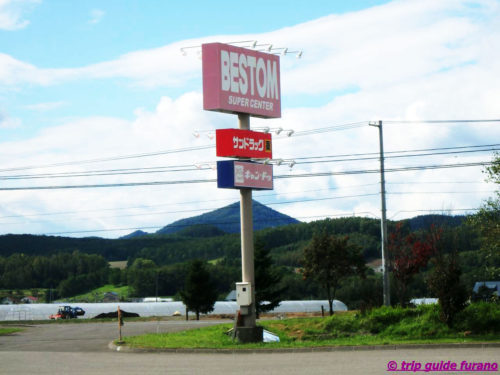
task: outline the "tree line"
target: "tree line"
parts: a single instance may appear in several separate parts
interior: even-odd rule
[[[233,289],[241,274],[239,240],[238,235],[224,235],[204,239],[193,238],[178,242],[179,248],[162,245],[157,248],[145,248],[129,258],[128,267],[123,270],[109,268],[107,260],[101,255],[84,253],[79,251],[56,253],[49,256],[16,254],[0,258],[0,289],[52,288],[59,298],[81,294],[107,283],[130,286],[133,297],[155,296],[178,296],[183,287],[191,260],[198,259],[207,262],[206,267],[213,277],[218,298],[222,298]],[[304,249],[309,247],[315,232],[343,237],[349,234],[349,246],[357,247],[365,263],[373,258],[367,254],[366,248],[373,247],[379,251],[376,236],[357,232],[345,233],[346,227],[337,225],[336,220],[328,219],[309,224],[299,224],[257,232],[257,242],[264,243],[269,252],[267,262],[273,264],[279,277],[278,285],[282,292],[282,298],[291,300],[327,298],[328,294],[317,280],[311,279],[304,281]],[[445,229],[442,240],[452,244],[460,255],[459,263],[462,268],[461,278],[469,291],[477,280],[491,280],[492,275],[485,272],[485,264],[493,269],[497,261],[493,253],[489,255],[480,250],[481,239],[478,230],[466,223],[458,227]],[[355,274],[347,276],[337,287],[336,296],[354,309],[364,305],[377,306],[382,300],[380,275],[366,268],[365,279]],[[429,297],[431,293],[425,280],[427,274],[433,266],[432,262],[419,268],[405,283],[403,292],[399,291],[397,281],[393,282],[393,300],[399,301],[398,293],[415,297]],[[401,241],[409,235],[415,239],[425,237],[425,230],[412,231],[408,222],[392,225],[391,233],[399,235]],[[342,222],[348,223],[358,230],[364,220],[349,219]],[[186,250],[189,245],[194,245],[190,250]],[[393,278],[400,272],[395,270]],[[340,228],[342,232],[332,230]]]
[[[77,243],[60,239],[65,247],[58,253],[58,239],[39,237],[45,255],[36,254],[35,243],[29,246],[31,254],[11,253],[13,238],[8,236],[9,247],[3,248],[4,242],[0,241],[0,254],[8,253],[0,258],[0,289],[52,288],[61,298],[82,293],[107,283],[130,286],[132,295],[137,297],[157,295],[182,297],[194,258],[198,259],[211,278],[212,288],[220,300],[234,288],[234,282],[241,280],[239,234],[221,234],[219,230],[208,227],[195,227],[178,234],[126,240],[78,239]],[[281,299],[340,299],[353,309],[380,305],[382,301],[381,275],[363,266],[369,260],[380,257],[380,229],[378,220],[352,217],[317,221],[261,230],[256,233],[256,248],[265,247],[263,260],[255,264],[271,265],[272,277],[268,277]],[[405,306],[410,298],[436,296],[443,291],[454,292],[462,288],[462,295],[470,296],[475,281],[500,280],[499,212],[500,198],[498,190],[483,206],[478,214],[460,218],[452,217],[446,222],[446,215],[420,218],[389,223],[391,267],[391,300]],[[120,252],[129,259],[126,270],[110,269],[107,261],[114,258]],[[498,186],[500,170],[498,154],[486,171],[488,178]],[[310,261],[315,258],[314,251],[322,251],[315,262],[321,265],[329,264],[325,278],[315,277],[322,274]],[[82,249],[70,252],[67,245],[81,243]],[[338,254],[329,259],[325,249],[333,248]],[[349,263],[342,263],[341,255],[350,255]],[[451,300],[459,297],[450,295],[439,298]],[[439,219],[441,226],[430,226]],[[20,236],[29,243],[27,236]]]
[[[104,284],[108,281],[109,269],[109,263],[100,255],[82,253],[75,251],[71,253],[60,253],[47,256],[33,256],[22,254],[13,254],[8,257],[0,257],[0,289],[30,289],[37,288],[54,289],[54,295],[65,297],[85,292]]]

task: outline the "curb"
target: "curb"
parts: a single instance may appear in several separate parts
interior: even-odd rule
[[[324,352],[351,351],[391,350],[426,349],[434,350],[435,349],[443,349],[490,348],[500,348],[500,343],[467,343],[445,344],[417,344],[387,345],[353,346],[314,347],[302,348],[283,348],[279,349],[275,348],[271,349],[221,349],[199,348],[132,348],[126,345],[116,345],[113,341],[108,344],[109,349],[117,352],[132,353],[163,353],[202,354],[249,354],[272,353],[291,353]]]

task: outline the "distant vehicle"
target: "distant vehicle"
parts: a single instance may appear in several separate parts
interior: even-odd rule
[[[58,312],[49,316],[49,319],[55,319],[53,320],[64,319],[71,319],[75,318],[75,320],[78,316],[82,316],[86,313],[85,312],[82,308],[78,307],[64,306],[59,306]]]
[[[78,307],[74,307],[73,310],[77,316],[82,316],[86,313],[85,312],[82,308]]]

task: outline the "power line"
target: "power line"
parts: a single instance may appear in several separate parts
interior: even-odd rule
[[[386,124],[410,124],[423,123],[432,124],[455,123],[477,123],[475,124],[484,123],[489,123],[500,122],[500,119],[468,119],[470,120],[464,119],[460,119],[458,120],[384,120],[383,123]]]
[[[308,130],[302,131],[300,131],[293,133],[294,137],[300,136],[304,136],[308,135],[317,134],[328,132],[347,130],[355,128],[367,126],[368,125],[368,121],[359,121],[361,122],[347,123],[345,124],[326,127]]]
[[[403,210],[397,211],[395,215],[401,213],[406,213],[425,212],[437,212],[456,211],[477,211],[481,209],[479,208],[460,208],[456,209],[423,209],[407,210]]]
[[[208,166],[187,164],[181,165],[131,168],[96,170],[81,172],[66,172],[43,174],[14,175],[0,176],[0,180],[46,179],[53,178],[86,177],[143,174],[179,172],[189,172],[199,170],[207,170],[212,169]],[[485,149],[485,147],[491,147],[500,146],[500,144],[494,144],[490,145],[477,145],[427,149],[394,151],[385,154],[403,154],[411,152],[420,152],[446,150],[456,150],[454,151],[438,152],[421,154],[405,155],[397,155],[387,156],[386,159],[395,158],[399,158],[429,156],[439,155],[468,153],[494,151],[500,150],[500,148],[491,148]],[[372,160],[377,160],[379,157],[366,157],[350,158],[355,156],[374,155],[378,153],[360,153],[358,154],[336,155],[295,158],[297,164],[305,164]],[[349,157],[346,159],[316,160],[312,159],[340,158],[338,157]],[[204,164],[215,164],[215,162],[201,163]],[[299,161],[301,160],[312,160],[310,161]]]
[[[152,205],[147,205],[123,207],[105,208],[87,210],[69,211],[64,211],[43,213],[19,215],[12,215],[0,216],[0,219],[13,218],[22,218],[43,216],[69,215],[95,212],[133,210],[136,209],[145,209],[166,206],[174,206],[196,203],[216,202],[225,201],[225,202],[234,201],[232,198],[225,198],[223,199],[217,199],[189,201],[170,203],[163,203]],[[387,182],[386,185],[405,185],[428,184],[484,184],[484,182],[472,181],[408,181],[404,182]],[[370,184],[363,184],[353,185],[323,189],[312,189],[297,191],[286,192],[285,194],[302,194],[306,193],[339,190],[379,185],[376,183],[372,183]],[[283,195],[282,193],[276,193],[266,194],[255,194],[255,198],[262,198]],[[184,212],[191,212],[194,210],[187,210]],[[441,192],[433,192],[437,194]],[[204,208],[199,211],[205,210]],[[176,211],[177,213],[182,211]]]
[[[13,171],[46,168],[70,165],[87,164],[101,162],[113,161],[148,157],[176,153],[201,150],[215,148],[214,144],[207,145],[168,150],[146,153],[125,155],[113,157],[106,157],[93,159],[89,159],[77,161],[72,161],[48,164],[27,166],[7,168],[5,169],[0,169],[0,172],[4,172]],[[327,132],[344,130],[357,127],[364,126],[369,122],[364,121],[363,122],[351,123],[303,131],[295,132],[293,137]]]
[[[0,216],[0,219],[13,218],[21,218],[41,216],[69,215],[93,212],[112,211],[117,211],[139,209],[155,208],[165,206],[175,206],[195,203],[220,202],[222,201],[227,202],[234,202],[234,199],[230,198],[226,198],[222,199],[215,199],[203,200],[189,201],[170,203],[163,203],[152,205],[131,206],[127,207],[93,209],[89,210],[68,211],[64,211],[33,214]],[[377,183],[373,183],[369,184],[361,184],[339,187],[335,187],[324,189],[312,189],[297,191],[288,191],[285,193],[274,193],[268,194],[264,193],[260,194],[254,194],[255,198],[275,197],[280,195],[301,194],[315,192],[319,192],[348,189],[371,186],[378,185]],[[205,210],[203,209],[199,211]]]
[[[0,176],[0,180],[36,179],[49,178],[64,178],[102,176],[124,175],[157,173],[174,172],[180,172],[200,170],[200,168],[198,168],[193,165],[187,165],[183,166],[170,166],[158,167],[136,168],[117,169],[99,170],[80,172],[65,172],[45,174],[19,175]],[[210,168],[202,168],[206,170]]]
[[[405,182],[386,182],[386,184],[391,185],[405,185],[424,184],[485,184],[485,182],[471,181],[407,181]]]
[[[491,190],[489,191],[443,191],[435,192],[431,191],[421,192],[410,191],[406,192],[387,192],[387,194],[392,195],[399,195],[420,194],[467,194],[488,193],[493,193],[496,191]]]
[[[75,234],[107,232],[120,231],[131,231],[163,228],[166,225],[160,225],[156,226],[147,226],[139,227],[119,228],[101,229],[93,230],[88,230],[70,231],[60,232],[42,233],[45,235],[52,235]],[[298,217],[295,219],[303,219],[320,217],[325,218],[342,216],[343,217],[349,217],[362,214],[373,214],[369,212],[354,212],[350,213],[332,214]],[[398,213],[427,212],[443,212],[443,210],[438,210],[432,209],[426,210],[421,209],[417,210],[411,210],[399,211]],[[231,220],[233,221],[207,223],[206,225],[227,225],[239,223],[239,220]],[[446,211],[476,211],[480,208],[459,208],[457,209],[451,209]],[[172,224],[167,225],[172,228],[193,226],[191,224]],[[255,220],[255,222],[260,222],[275,221],[277,220],[264,220]],[[287,219],[281,219],[283,221]]]
[[[112,161],[149,157],[177,153],[202,150],[214,148],[216,146],[212,144],[206,145],[189,147],[169,150],[165,150],[154,152],[135,154],[124,155],[112,157],[105,157],[92,159],[88,159],[76,161],[71,161],[47,164],[33,165],[0,169],[0,172],[5,172],[55,167],[71,165],[87,164]],[[343,124],[295,132],[294,137],[346,130],[367,126],[370,121],[360,121],[356,122]],[[404,123],[408,124],[419,123],[487,123],[500,122],[498,119],[482,120],[473,120],[388,120],[383,122],[389,124]],[[289,137],[277,138],[280,139],[286,139]]]
[[[480,152],[495,151],[500,150],[499,148],[490,148],[492,149],[471,150],[459,151],[455,151],[439,152],[418,154],[402,155],[385,156],[384,159],[404,158],[415,157],[429,156],[444,155],[454,154],[473,153]],[[374,160],[378,160],[380,157],[371,157],[348,159],[340,159],[322,160],[318,160],[302,162],[299,161],[295,164],[306,164],[325,163],[338,162],[355,161]]]
[[[178,153],[208,149],[216,147],[213,145],[205,145],[203,146],[198,146],[169,150],[160,151],[148,153],[126,155],[113,157],[91,159],[76,161],[72,161],[48,164],[17,167],[2,169],[0,171],[1,172],[24,170],[55,167],[71,165],[86,164],[101,162],[114,161],[120,160],[140,158],[163,155],[169,154]]]
[[[208,208],[168,211],[151,212],[139,213],[97,217],[97,219],[103,219],[144,216],[165,215],[181,213],[204,212],[208,212],[219,209],[222,207],[208,207]],[[377,196],[379,193],[366,193],[364,194],[360,194],[340,196],[317,198],[309,198],[284,201],[263,203],[268,206],[288,204],[293,204],[311,202],[356,198],[372,196]],[[409,192],[388,192],[387,194],[392,195],[431,194],[466,194],[491,193],[495,191],[433,191],[421,192],[411,191]],[[40,214],[38,215],[16,215],[0,217],[0,219],[17,217],[24,218],[32,216],[45,216],[50,214]],[[25,224],[25,222],[19,223],[0,223],[3,225],[10,225]],[[41,221],[30,221],[30,224],[39,222]],[[89,220],[86,218],[81,218],[77,220]],[[197,203],[210,202],[212,201],[203,201]],[[64,213],[57,213],[60,214],[67,214],[68,212]],[[92,210],[96,212],[100,210]]]
[[[496,144],[475,145],[457,146],[447,147],[433,148],[417,149],[405,150],[389,151],[385,151],[385,154],[399,154],[417,152],[422,152],[437,151],[448,150],[467,149],[476,148],[495,147],[500,146],[500,144],[496,143]],[[293,158],[296,160],[300,160],[318,158],[328,158],[345,157],[364,156],[375,155],[379,155],[379,152],[371,152],[369,153],[359,153],[343,154],[320,156],[298,157]]]
[[[38,186],[10,187],[0,187],[0,191],[40,190],[76,189],[95,188],[126,187],[151,186],[187,184],[192,184],[216,182],[216,179],[199,179],[195,180],[185,180],[163,181],[139,182],[120,183],[100,184],[70,185]],[[398,172],[424,170],[451,168],[456,168],[480,166],[484,166],[491,165],[491,162],[474,162],[470,163],[461,163],[420,166],[414,166],[395,168],[388,168],[384,170],[387,172]],[[306,173],[298,174],[280,175],[274,176],[274,179],[285,179],[294,178],[317,177],[334,176],[343,175],[353,175],[362,174],[379,173],[379,169],[368,170],[357,170],[333,172],[332,171],[326,172]]]
[[[414,166],[395,168],[386,168],[384,172],[399,172],[410,171],[425,170],[455,168],[482,166],[491,165],[491,162],[476,162],[472,163],[464,163],[448,164],[436,165],[418,166]],[[337,176],[335,175],[352,175],[363,174],[378,173],[381,171],[378,169],[373,169],[371,170],[353,170],[349,171],[329,172],[324,172],[308,173],[288,175],[283,175],[275,176],[275,179],[293,178],[310,177]]]
[[[0,188],[0,191],[7,191],[30,190],[47,190],[70,189],[100,188],[121,187],[127,187],[148,186],[165,185],[188,184],[194,184],[203,183],[216,182],[216,179],[201,179],[197,180],[187,180],[165,181],[139,182],[119,183],[103,184],[69,185],[46,186],[16,187],[5,187]]]
[[[211,207],[209,208],[205,208],[184,210],[170,211],[151,212],[131,214],[125,214],[114,216],[109,216],[99,217],[99,219],[106,219],[120,217],[152,216],[155,215],[164,215],[181,213],[198,212],[207,212],[219,209],[220,207]],[[278,202],[273,202],[265,203],[265,205],[269,206],[285,204],[303,203],[305,202],[322,201],[354,198],[379,195],[376,193],[368,193],[366,194],[359,194],[355,195],[341,196],[318,198],[299,199],[295,200]],[[0,218],[8,218],[19,217],[24,218],[32,215],[18,215],[16,216],[12,216],[0,217]],[[18,223],[1,223],[1,224],[6,225],[13,225]],[[87,220],[85,217],[79,220]],[[32,221],[29,223],[35,223],[38,221]],[[20,224],[25,224],[24,223],[19,223]]]

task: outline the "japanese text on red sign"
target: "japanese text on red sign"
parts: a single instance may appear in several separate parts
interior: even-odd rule
[[[270,151],[270,141],[264,140],[265,139],[256,140],[252,138],[247,137],[243,137],[233,136],[233,148],[235,149],[255,151],[265,151],[263,150]]]

